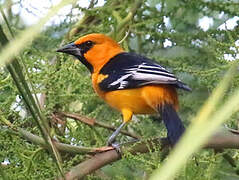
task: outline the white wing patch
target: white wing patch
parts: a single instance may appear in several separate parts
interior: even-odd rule
[[[162,82],[162,81],[166,83],[172,81],[170,82],[177,80],[177,79],[173,77],[169,77],[161,75],[150,74],[142,73],[136,73],[138,72],[134,73],[132,79],[137,80],[153,81],[157,82],[158,79],[158,82]]]
[[[163,83],[161,84],[167,83],[174,82],[178,80],[175,76],[164,68],[156,64],[154,65],[147,65],[147,63],[143,63],[138,66],[127,69],[125,70],[132,74],[131,75],[132,80],[141,80],[145,81],[152,83],[157,83],[155,84]]]
[[[121,85],[117,88],[119,89],[122,89],[128,85],[128,81],[126,80],[124,79],[126,79],[133,74],[127,74],[123,76],[110,84],[110,86],[113,86],[119,84]]]
[[[140,86],[150,84],[174,84],[178,81],[179,81],[175,76],[164,68],[156,64],[150,64],[150,65],[144,62],[143,64],[133,66],[130,68],[124,69],[122,70],[126,73],[123,75],[115,81],[108,85],[111,86],[119,85],[117,89],[123,89],[129,86],[132,81],[138,81],[138,85],[136,86]]]

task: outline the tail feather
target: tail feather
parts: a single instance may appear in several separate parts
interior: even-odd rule
[[[172,145],[176,144],[179,139],[183,133],[184,133],[185,129],[182,122],[177,113],[173,107],[172,105],[168,104],[163,104],[159,109],[160,112],[164,123],[166,127],[167,131],[167,135],[169,140]]]
[[[192,89],[184,83],[180,81],[178,81],[176,85],[177,87],[190,92],[192,91]]]

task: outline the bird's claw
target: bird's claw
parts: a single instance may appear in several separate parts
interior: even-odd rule
[[[107,142],[107,146],[112,146],[113,143],[114,145],[114,141],[113,141],[109,138]]]
[[[115,142],[115,138],[110,137],[107,142],[107,146],[110,146],[114,148],[120,156],[121,158],[121,153],[120,144],[117,142]]]
[[[111,145],[116,151],[119,155],[121,158],[122,156],[122,152],[120,146],[120,144],[116,142],[114,143],[111,144]]]

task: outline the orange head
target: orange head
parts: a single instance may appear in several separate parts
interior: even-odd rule
[[[77,58],[92,72],[96,72],[100,70],[102,66],[106,63],[113,57],[119,53],[123,52],[123,50],[119,45],[119,44],[109,37],[103,34],[99,34],[95,33],[93,34],[89,34],[80,38],[74,42],[67,45],[57,50],[57,52],[61,52],[73,55]]]

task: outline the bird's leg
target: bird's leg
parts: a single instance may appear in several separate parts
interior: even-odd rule
[[[116,138],[120,132],[120,131],[126,124],[126,122],[123,122],[113,133],[109,138],[107,142],[108,147],[109,146],[113,145],[113,143],[114,143]]]
[[[114,147],[119,154],[121,155],[120,146],[118,143],[114,143],[117,136],[120,132],[120,131],[127,123],[128,122],[132,119],[133,112],[129,109],[125,109],[125,108],[121,110],[123,117],[123,122],[115,131],[109,138],[107,142],[107,145],[110,146]]]

